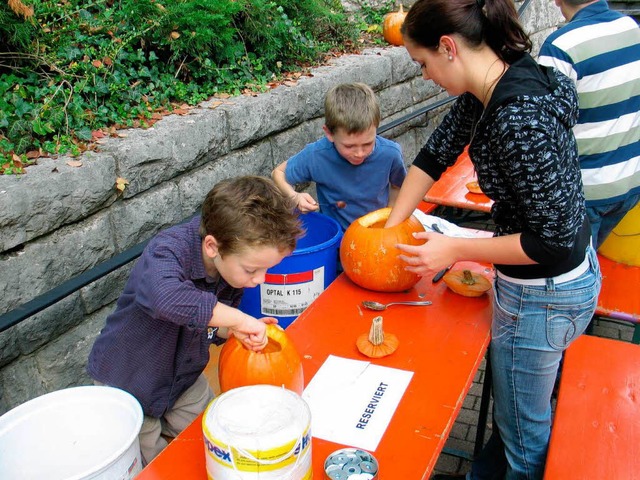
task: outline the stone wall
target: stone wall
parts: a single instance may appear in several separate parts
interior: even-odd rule
[[[100,143],[98,152],[88,152],[81,156],[82,167],[67,165],[70,158],[44,159],[22,176],[0,176],[0,290],[2,294],[1,315],[148,238],[161,229],[186,219],[198,208],[207,191],[220,179],[245,174],[269,175],[273,167],[322,135],[324,93],[335,83],[359,81],[369,84],[379,96],[384,124],[447,96],[440,88],[421,79],[418,70],[400,46],[368,50],[359,55],[344,55],[300,78],[295,86],[280,86],[265,94],[207,101],[183,115],[169,115],[147,130],[124,130]],[[127,265],[0,334],[0,413],[43,393],[90,382],[84,370],[88,352],[123,286],[131,266]],[[409,164],[446,109],[441,109],[384,133],[402,145],[405,161]],[[559,21],[559,14],[551,2],[534,0],[523,18],[537,45]],[[114,187],[118,176],[129,182],[122,194]]]

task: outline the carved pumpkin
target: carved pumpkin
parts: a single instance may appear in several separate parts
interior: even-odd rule
[[[491,283],[487,278],[480,274],[472,272],[469,270],[452,270],[443,276],[443,280],[452,291],[461,295],[471,297],[479,297],[491,288]]]
[[[284,387],[301,395],[304,388],[304,380],[301,359],[295,347],[282,328],[274,324],[269,324],[266,331],[268,342],[266,347],[261,352],[254,352],[245,348],[239,340],[232,336],[226,341],[220,352],[218,372],[220,387],[222,392],[239,387],[260,384],[267,384]]]
[[[398,349],[399,341],[395,334],[384,333],[382,325],[383,316],[377,316],[372,319],[372,324],[368,333],[364,333],[359,336],[356,342],[357,347],[360,352],[366,356],[372,358],[379,358],[390,355]]]
[[[395,12],[390,12],[385,15],[383,19],[383,38],[389,43],[393,45],[400,46],[404,45],[403,38],[401,32],[401,27],[408,12],[404,12],[402,3],[399,6],[399,10]]]
[[[424,231],[424,227],[415,217],[411,216],[403,222],[391,228],[383,228],[392,208],[383,208],[363,216],[353,222],[344,233],[340,248],[340,260],[345,273],[355,284],[367,289],[383,292],[398,292],[406,290],[412,287],[419,281],[420,277],[414,273],[405,270],[406,263],[397,257],[403,253],[394,246],[400,244],[418,245],[423,244],[424,240],[415,239],[412,233]]]

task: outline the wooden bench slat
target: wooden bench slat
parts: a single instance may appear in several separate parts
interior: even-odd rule
[[[568,348],[565,357],[558,400],[555,413],[544,480],[598,479],[640,479],[640,346],[626,342],[593,336],[583,335]]]

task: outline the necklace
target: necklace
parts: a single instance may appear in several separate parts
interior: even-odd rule
[[[488,83],[489,74],[494,66],[501,58],[496,58],[487,69],[483,83],[481,106],[480,114],[477,120],[475,120],[472,126],[471,136],[469,142],[470,143],[472,142],[475,136],[477,126],[482,119],[486,110],[486,102],[489,95],[492,92],[496,85],[505,73],[507,69],[506,65],[503,62],[502,72],[494,79]],[[474,114],[474,119],[476,116]]]
[[[483,97],[481,101],[484,108],[486,108],[486,101],[489,94],[493,89],[498,82],[502,77],[506,71],[506,66],[503,62],[502,72],[494,79],[489,83],[487,83],[488,78],[491,71],[493,67],[501,58],[496,58],[487,69],[483,83]]]

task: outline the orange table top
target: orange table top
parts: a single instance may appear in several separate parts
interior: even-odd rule
[[[602,286],[597,305],[596,314],[607,317],[633,322],[640,322],[640,296],[638,293],[638,285],[640,285],[640,267],[623,264],[609,259],[599,254],[598,257],[603,278]]]
[[[285,330],[295,344],[303,360],[305,384],[309,382],[330,354],[352,359],[367,360],[379,365],[413,371],[414,375],[376,451],[372,452],[379,462],[382,478],[427,479],[432,471],[484,356],[490,339],[491,307],[488,296],[473,298],[459,296],[448,289],[444,282],[432,283],[430,277],[422,280],[406,293],[383,293],[368,291],[356,286],[343,273]],[[167,448],[142,471],[136,480],[207,479],[201,421],[199,416],[190,426],[171,442]],[[382,314],[384,318],[384,331],[397,335],[401,344],[395,353],[382,359],[368,359],[358,352],[355,342],[360,333],[368,332],[373,317]],[[334,451],[347,446],[316,438],[312,439],[312,458],[314,477],[324,479],[324,460]],[[367,311],[359,305],[365,299],[384,302],[425,299],[433,302],[432,306],[393,306],[382,312]],[[459,262],[455,268],[467,268],[491,276],[489,268],[475,263]]]
[[[436,181],[424,197],[425,201],[440,205],[479,211],[489,212],[493,202],[485,194],[471,193],[466,186],[470,181],[477,181],[473,165],[466,151],[458,157],[458,159],[454,165],[448,168],[438,181]]]
[[[557,406],[552,431],[545,475],[545,480],[586,479],[640,479],[640,404],[637,400],[640,396],[640,346],[612,339],[582,335],[566,351]]]

